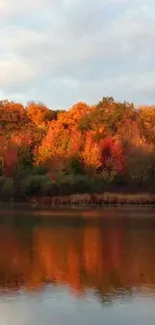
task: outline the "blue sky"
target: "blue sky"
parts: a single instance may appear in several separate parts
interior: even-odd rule
[[[4,98],[25,103],[30,100],[40,101],[53,108],[67,108],[78,101],[85,101],[93,105],[104,96],[112,96],[116,99],[133,101],[137,104],[151,104],[155,102],[155,0],[49,0],[0,0],[0,98]]]

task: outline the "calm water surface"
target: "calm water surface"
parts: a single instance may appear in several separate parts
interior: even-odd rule
[[[12,217],[5,215],[1,216],[0,225],[0,325],[85,325],[104,325],[115,324],[122,325],[137,324],[155,325],[155,211],[128,212],[120,213],[120,217],[116,216],[115,210],[111,210],[110,218],[101,219],[97,222],[88,221],[78,222],[77,220],[70,222],[61,221],[53,222],[48,219],[41,221],[30,216],[24,217],[20,215]]]

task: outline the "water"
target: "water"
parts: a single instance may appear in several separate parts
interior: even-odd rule
[[[154,210],[131,211],[119,212],[114,209],[110,213],[111,218],[104,218],[95,222],[72,220],[72,222],[59,219],[55,221],[48,219],[35,219],[31,216],[11,216],[6,214],[1,216],[0,227],[0,325],[7,325],[83,325],[100,325],[104,324],[135,325],[139,324],[154,325],[155,321],[155,225]]]

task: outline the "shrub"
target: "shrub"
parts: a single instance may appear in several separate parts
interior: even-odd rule
[[[12,197],[14,194],[14,182],[12,178],[8,178],[8,180],[7,178],[3,184],[2,189],[2,196],[4,199],[8,199]]]
[[[91,178],[87,178],[89,177],[82,175],[84,176],[76,175],[78,176],[74,176],[72,180],[72,192],[75,193],[86,193],[91,191],[92,184],[91,183]]]
[[[32,175],[28,177],[21,180],[20,185],[20,190],[21,194],[26,195],[31,195],[38,194],[39,190],[40,192],[41,186],[42,176],[40,175]]]
[[[76,175],[70,174],[72,175],[57,175],[56,181],[59,186],[59,191],[60,195],[68,195],[74,193],[86,193],[91,191],[92,189],[92,179],[87,176],[83,175]]]
[[[59,191],[59,186],[56,184],[57,183],[49,179],[44,179],[43,181],[42,179],[41,186],[41,194],[46,195],[58,195]]]
[[[51,180],[49,174],[43,174],[41,175],[32,175],[21,180],[19,185],[20,191],[21,194],[24,195],[57,195],[58,193],[58,186],[55,182]]]
[[[82,174],[84,174],[83,170],[82,165],[78,157],[76,157],[76,156],[72,158],[71,167],[73,174],[77,175]]]
[[[20,182],[19,187],[19,191],[21,195],[29,195],[31,192],[31,177],[29,177],[22,179]]]
[[[47,175],[48,171],[47,167],[43,166],[35,166],[32,171],[32,174],[35,175]]]
[[[58,174],[56,178],[56,184],[58,185],[59,189],[59,194],[62,195],[68,195],[72,193],[72,175],[70,175]]]
[[[0,189],[1,189],[3,185],[8,179],[6,176],[0,176]]]

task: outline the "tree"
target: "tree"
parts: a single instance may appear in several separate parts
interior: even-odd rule
[[[48,123],[54,119],[54,115],[52,111],[53,110],[51,110],[45,106],[45,105],[33,102],[29,102],[27,105],[26,110],[27,115],[30,120],[38,127],[41,128],[45,128]]]

